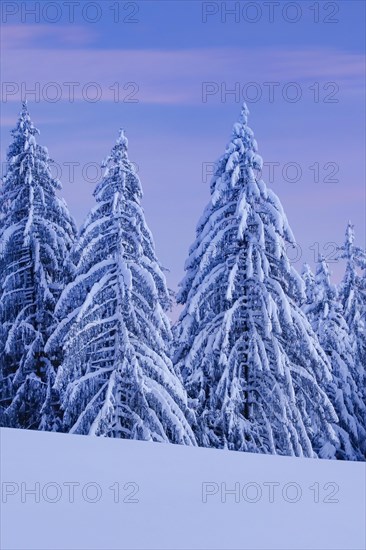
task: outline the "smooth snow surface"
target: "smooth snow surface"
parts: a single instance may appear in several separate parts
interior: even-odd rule
[[[365,548],[365,463],[358,463],[274,456],[145,442],[9,429],[0,430],[1,458],[1,486],[2,490],[0,547],[5,550],[40,550],[189,549],[279,549],[356,550]],[[35,496],[25,491],[35,488],[39,482],[40,503],[35,503]],[[224,493],[235,488],[235,482],[239,491],[239,502],[235,502],[235,494]],[[74,502],[69,502],[72,487],[74,485]],[[315,502],[317,486],[319,490],[319,502]],[[274,492],[273,503],[270,498],[271,486]],[[336,502],[323,502],[327,498]]]

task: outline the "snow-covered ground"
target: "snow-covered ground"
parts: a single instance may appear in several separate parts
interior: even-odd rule
[[[1,429],[1,548],[5,550],[98,549],[307,549],[365,549],[365,463],[358,463],[281,457],[184,447],[183,446],[8,429]]]

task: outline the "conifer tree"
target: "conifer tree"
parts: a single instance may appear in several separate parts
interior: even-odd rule
[[[356,373],[355,371],[357,386],[364,389],[364,397],[366,400],[366,289],[366,252],[362,249],[354,244],[355,238],[354,226],[349,222],[346,229],[345,240],[344,244],[339,250],[339,259],[344,259],[346,262],[346,268],[344,277],[340,285],[339,292],[340,300],[343,307],[344,317],[350,329],[355,356],[356,368]]]
[[[52,177],[50,169],[51,163],[47,149],[35,143],[38,132],[31,122],[26,103],[24,102],[16,128],[12,132],[13,140],[7,156],[8,168],[1,188],[0,225],[0,405],[1,425],[9,427],[55,429],[52,421],[46,418],[45,398],[48,394],[49,407],[54,399],[51,393],[51,385],[54,378],[54,367],[44,349],[46,340],[55,324],[54,312],[55,304],[65,284],[72,276],[72,266],[67,258],[76,232],[74,223],[63,200],[56,195],[61,188],[60,183]]]
[[[175,330],[176,349],[175,364],[182,373],[192,405],[198,416],[197,438],[200,445],[256,452],[303,456],[330,456],[334,454],[337,437],[332,425],[338,418],[320,383],[331,378],[329,362],[299,305],[303,298],[304,284],[290,263],[285,249],[295,241],[279,200],[259,176],[263,164],[253,134],[247,123],[248,110],[244,104],[239,122],[234,125],[232,138],[219,162],[211,183],[211,198],[197,226],[196,237],[185,266],[186,272],[177,300],[185,306]]]
[[[342,312],[342,306],[338,299],[337,290],[335,286],[331,284],[329,269],[323,257],[318,261],[315,279],[311,274],[309,266],[304,267],[304,278],[307,289],[307,299],[303,308],[308,317],[331,364],[332,380],[326,383],[323,389],[331,399],[339,420],[333,426],[338,436],[339,444],[336,448],[336,458],[348,460],[363,460],[365,456],[366,444],[366,406],[362,396],[362,388],[357,383],[355,364],[355,351],[352,346],[352,339],[349,328]]]
[[[170,358],[171,330],[166,313],[171,304],[164,275],[156,257],[152,236],[147,226],[141,205],[142,191],[140,181],[127,154],[127,139],[122,131],[105,164],[105,175],[95,190],[96,206],[92,209],[83,226],[73,256],[76,267],[76,276],[61,295],[56,311],[62,321],[48,342],[49,351],[61,345],[65,346],[65,358],[57,373],[55,387],[62,393],[63,429],[68,432],[122,438],[194,444],[195,440],[190,424],[194,419],[187,406],[187,399],[181,380],[174,371]]]

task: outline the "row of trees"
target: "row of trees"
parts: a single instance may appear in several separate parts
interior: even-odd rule
[[[104,165],[105,173],[94,194],[96,202],[79,233],[64,201],[57,196],[61,185],[51,177],[49,152],[35,142],[37,133],[24,103],[8,154],[8,170],[1,189],[0,226],[0,425],[5,426],[158,441],[285,455],[362,460],[366,457],[366,252],[355,246],[353,227],[348,224],[345,243],[338,254],[346,263],[345,277],[338,289],[331,283],[327,263],[320,257],[315,276],[306,265],[301,277],[290,263],[285,250],[294,238],[278,198],[257,175],[263,165],[253,133],[247,124],[248,112],[245,105],[211,183],[211,199],[197,227],[197,234],[186,264],[186,274],[176,300],[185,306],[180,318],[172,330],[167,314],[172,301],[141,206],[142,187],[127,153],[127,139],[122,131]]]

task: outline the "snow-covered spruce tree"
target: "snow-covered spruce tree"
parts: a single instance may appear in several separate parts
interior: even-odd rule
[[[55,429],[52,419],[47,417],[53,406],[51,387],[54,376],[54,368],[44,350],[45,343],[55,323],[54,314],[55,304],[66,282],[70,279],[72,270],[68,257],[76,231],[74,223],[63,200],[55,194],[62,186],[52,176],[50,170],[51,161],[46,148],[36,144],[36,136],[39,132],[31,122],[26,103],[24,102],[16,128],[12,131],[13,141],[9,148],[7,159],[8,167],[1,189],[0,222],[0,405],[1,426],[37,429]]]
[[[97,204],[87,217],[73,255],[76,267],[76,277],[62,293],[55,312],[64,319],[48,342],[48,350],[63,344],[65,348],[65,358],[57,373],[56,386],[63,394],[64,430],[73,433],[190,444],[196,444],[190,424],[195,418],[187,406],[187,397],[181,381],[175,372],[170,359],[171,331],[170,324],[165,312],[170,306],[170,299],[164,276],[155,254],[152,236],[146,224],[140,203],[142,195],[141,184],[127,153],[127,140],[122,131],[105,164],[106,173],[94,192]]]
[[[257,153],[257,144],[247,123],[248,110],[244,104],[239,122],[234,125],[232,138],[219,162],[211,183],[211,199],[197,227],[196,241],[191,247],[185,268],[186,272],[177,300],[185,306],[175,330],[176,349],[175,364],[181,370],[191,402],[200,420],[197,430],[197,438],[200,445],[265,453],[302,456],[331,456],[337,439],[332,425],[337,419],[334,409],[319,383],[330,378],[330,367],[315,335],[299,306],[304,287],[302,280],[289,263],[285,248],[295,241],[277,196],[255,175],[262,168],[262,159]]]
[[[366,252],[362,249],[354,244],[355,236],[354,227],[349,221],[346,231],[346,236],[344,245],[339,250],[339,258],[346,260],[346,268],[344,277],[340,285],[339,290],[340,299],[343,307],[344,316],[350,330],[355,357],[355,380],[359,388],[362,388],[364,400],[366,401]]]
[[[350,330],[352,345],[355,356],[355,365],[354,376],[357,386],[361,389],[364,403],[366,403],[366,251],[358,247],[354,243],[355,239],[354,226],[349,222],[346,229],[345,242],[343,246],[339,248],[339,258],[346,260],[346,267],[345,274],[339,288],[340,299],[343,307],[343,313]]]
[[[330,398],[338,416],[339,421],[333,426],[338,436],[339,444],[336,449],[336,458],[347,460],[364,460],[366,448],[366,405],[363,400],[362,389],[358,384],[355,360],[355,351],[352,345],[352,339],[349,328],[342,312],[342,306],[338,299],[337,290],[335,286],[331,284],[329,270],[324,258],[320,258],[317,265],[317,269],[315,279],[308,265],[304,266],[303,276],[306,286],[306,301],[303,308],[314,330],[317,334],[321,345],[328,357],[331,365],[332,380],[325,383],[324,390]]]

